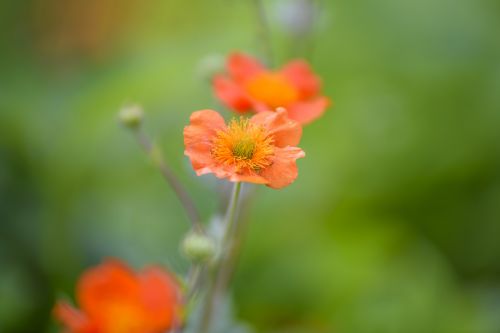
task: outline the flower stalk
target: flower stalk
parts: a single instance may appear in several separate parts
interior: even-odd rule
[[[221,296],[225,293],[228,281],[235,263],[235,253],[237,246],[236,246],[241,237],[242,225],[238,218],[235,218],[240,209],[239,200],[242,184],[238,182],[234,186],[230,204],[228,208],[228,212],[232,216],[226,221],[231,222],[227,227],[223,245],[224,249],[221,260],[220,267],[217,273],[216,280],[216,294]]]
[[[165,179],[176,195],[183,207],[188,217],[193,228],[197,231],[204,232],[201,223],[201,217],[193,201],[187,191],[175,175],[166,162],[159,149],[150,139],[140,126],[132,129],[133,134],[140,145],[153,162],[158,168]]]
[[[204,305],[201,326],[201,332],[206,333],[210,332],[212,328],[214,309],[218,308],[218,305],[225,295],[225,280],[228,272],[231,272],[232,262],[232,250],[233,252],[236,236],[235,231],[237,231],[238,221],[237,215],[239,208],[240,197],[242,184],[240,182],[236,182],[233,187],[231,196],[225,217],[225,231],[222,240],[220,257],[216,268],[208,291],[206,297],[206,301]]]
[[[191,265],[191,267],[187,275],[186,284],[186,299],[188,302],[192,300],[196,295],[198,293],[202,275],[203,275],[204,265],[199,263],[198,263]]]

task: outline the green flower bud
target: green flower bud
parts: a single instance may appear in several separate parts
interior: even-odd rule
[[[139,127],[142,122],[143,118],[143,111],[141,106],[137,105],[129,105],[122,108],[119,113],[119,119],[122,124],[127,127],[133,129]]]
[[[216,244],[213,238],[207,235],[205,235],[199,232],[191,231],[185,238],[182,243],[182,251],[187,258],[196,263],[202,263],[207,262],[214,258],[216,254]]]

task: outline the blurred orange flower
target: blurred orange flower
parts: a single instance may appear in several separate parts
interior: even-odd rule
[[[229,56],[226,64],[228,75],[216,75],[213,80],[213,86],[216,96],[227,106],[237,112],[245,112],[249,111],[258,112],[273,110],[279,107],[283,107],[288,111],[289,117],[303,124],[309,123],[322,115],[330,103],[329,99],[319,94],[321,84],[320,80],[312,71],[305,60],[295,60],[290,62],[277,71],[272,71],[267,69],[255,59],[242,53],[234,53]]]
[[[184,132],[185,154],[189,157],[197,175],[213,173],[219,178],[226,178],[234,182],[247,182],[263,184],[276,189],[284,187],[292,183],[298,175],[296,159],[304,157],[305,153],[299,148],[295,146],[299,143],[302,133],[302,129],[299,123],[288,118],[285,109],[279,108],[276,112],[266,111],[260,112],[249,119],[245,118],[235,119],[227,124],[218,112],[211,110],[202,110],[193,113],[190,118],[190,125],[185,127]]]
[[[85,272],[78,282],[76,298],[82,310],[76,309],[66,302],[59,300],[54,309],[54,315],[65,327],[65,333],[162,333],[169,329],[179,326],[181,305],[180,289],[175,279],[170,274],[158,267],[150,267],[137,274],[123,263],[117,260],[108,260],[100,265]]]

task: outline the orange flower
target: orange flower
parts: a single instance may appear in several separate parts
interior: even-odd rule
[[[180,290],[174,278],[168,273],[158,267],[150,267],[138,274],[134,272],[119,260],[108,260],[102,264],[85,272],[78,282],[77,289],[77,300],[82,310],[74,308],[66,302],[59,301],[54,308],[54,316],[65,325],[65,333],[162,333],[169,329],[179,325],[181,303]]]
[[[248,182],[264,184],[273,188],[282,188],[293,182],[298,174],[296,163],[296,159],[306,156],[304,152],[295,146],[299,143],[302,132],[300,124],[288,118],[285,110],[280,108],[275,112],[260,112],[249,119],[245,118],[234,119],[227,125],[220,114],[212,110],[205,110],[194,112],[190,118],[190,125],[184,128],[185,153],[190,159],[194,169],[198,175],[213,173],[220,178],[226,178],[234,182]]]
[[[320,80],[311,70],[307,62],[303,60],[293,60],[277,71],[271,71],[265,68],[256,59],[241,53],[232,53],[227,60],[228,76],[218,75],[214,77],[213,84],[216,96],[228,107],[238,112],[254,111],[259,112],[273,110],[279,107],[284,107],[288,112],[290,118],[295,120],[302,124],[307,124],[321,116],[329,105],[331,101],[326,97],[319,95],[320,85]]]

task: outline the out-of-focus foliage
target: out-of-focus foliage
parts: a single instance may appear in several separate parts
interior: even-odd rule
[[[258,332],[491,333],[500,331],[500,31],[500,5],[494,0],[359,0],[318,1],[321,7],[312,36],[304,36],[299,28],[288,34],[292,1],[266,1],[277,64],[293,55],[307,56],[324,81],[324,91],[336,104],[323,118],[305,128],[302,145],[308,156],[299,162],[300,175],[296,183],[281,191],[260,188],[250,216],[247,239],[235,279],[235,304],[238,317],[253,324]],[[29,0],[25,1],[3,0],[0,9],[0,333],[56,332],[49,314],[55,295],[71,294],[80,271],[104,257],[117,256],[137,266],[157,261],[181,273],[188,265],[178,252],[179,241],[187,230],[186,218],[172,193],[126,131],[116,124],[116,111],[127,102],[141,102],[147,112],[146,128],[157,138],[174,169],[187,184],[207,218],[217,206],[213,177],[196,178],[183,155],[182,130],[192,110],[217,107],[203,72],[217,64],[217,57],[237,48],[258,55],[262,48],[252,1]]]

